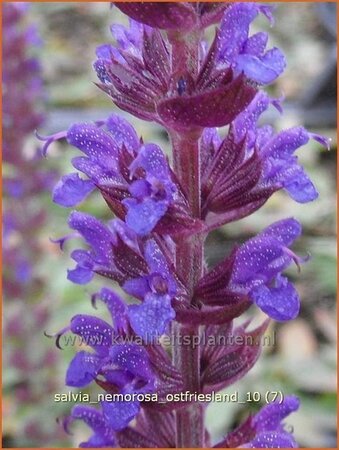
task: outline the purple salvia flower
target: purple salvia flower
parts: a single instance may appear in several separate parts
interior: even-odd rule
[[[117,216],[125,220],[128,226],[141,236],[147,235],[154,229],[161,233],[186,233],[202,227],[202,223],[190,217],[186,198],[171,169],[165,156],[160,148],[154,144],[144,144],[140,142],[133,127],[125,120],[116,115],[111,115],[105,123],[106,130],[100,125],[88,123],[75,124],[64,134],[58,134],[56,138],[66,137],[68,142],[83,152],[85,156],[75,157],[72,161],[74,167],[85,174],[89,179],[82,179],[75,173],[64,176],[55,187],[53,193],[53,200],[60,205],[67,207],[72,207],[83,201],[97,186],[110,207]],[[53,141],[53,137],[45,138],[48,146]]]
[[[118,394],[150,394],[158,391],[158,395],[164,394],[162,383],[162,376],[166,374],[168,392],[181,386],[181,379],[179,374],[172,365],[168,357],[159,344],[154,342],[150,347],[144,347],[134,334],[129,324],[128,312],[122,298],[105,287],[93,297],[98,298],[105,303],[111,315],[113,325],[93,316],[85,315],[78,315],[73,317],[69,327],[64,328],[57,336],[57,345],[60,346],[64,334],[70,331],[80,337],[83,343],[92,348],[93,352],[83,351],[78,352],[69,365],[66,376],[66,385],[73,387],[83,387],[94,381],[108,392]],[[120,399],[113,402],[101,401],[104,422],[115,432],[124,429],[140,410],[140,400],[131,401]],[[129,343],[125,343],[128,338]],[[152,353],[155,351],[159,354]]]
[[[300,147],[308,143],[310,139],[314,139],[328,147],[328,141],[321,136],[309,132],[302,127],[294,127],[275,134],[272,128],[267,126],[257,127],[257,121],[262,113],[272,104],[280,109],[280,104],[270,98],[264,93],[260,91],[249,105],[232,123],[226,137],[222,141],[216,129],[205,129],[202,138],[202,161],[201,168],[202,190],[202,213],[206,218],[207,225],[210,229],[241,218],[253,212],[265,203],[270,196],[278,190],[284,188],[295,201],[303,203],[317,199],[318,194],[315,187],[293,153]]]
[[[223,447],[230,448],[297,448],[298,446],[290,432],[285,429],[282,421],[290,414],[296,411],[299,407],[299,401],[297,397],[291,395],[285,397],[281,403],[277,401],[271,403],[265,406],[256,414],[250,417],[241,425],[236,429],[228,434],[225,439],[214,447],[219,448]]]
[[[99,384],[108,383],[112,392],[123,394],[131,394],[151,392],[155,391],[155,376],[151,368],[147,352],[142,346],[135,344],[124,344],[114,343],[114,339],[118,339],[119,335],[110,324],[98,318],[85,315],[76,315],[71,321],[70,327],[63,330],[58,337],[59,342],[62,334],[69,330],[81,337],[86,344],[93,348],[94,353],[83,351],[77,353],[69,365],[66,376],[66,385],[74,387],[83,387],[95,380],[99,376],[104,377],[105,382],[97,380]],[[125,428],[138,412],[140,407],[139,401],[130,402],[122,400],[114,403],[103,401],[102,406],[107,421],[114,430],[119,430]],[[117,306],[108,302],[108,299],[112,300],[112,295],[104,292],[105,298],[111,312]]]
[[[233,251],[231,255],[203,277],[199,281],[195,294],[196,299],[208,305],[220,306],[225,303],[231,302],[231,304],[243,302],[243,296],[255,304],[273,319],[281,321],[290,320],[296,317],[299,311],[299,297],[292,284],[281,273],[293,262],[298,264],[305,261],[297,256],[288,248],[301,233],[301,225],[294,219],[285,219],[271,225],[262,232]]]
[[[116,280],[127,293],[142,301],[142,305],[131,305],[128,309],[128,316],[133,330],[146,341],[163,334],[169,321],[174,318],[175,314],[170,302],[177,294],[177,285],[167,261],[157,243],[152,238],[143,243],[132,230],[128,229],[124,223],[118,220],[113,221],[108,228],[92,216],[78,212],[73,212],[70,217],[69,223],[72,228],[79,232],[90,246],[92,250],[74,250],[71,255],[77,264],[76,268],[68,271],[68,279],[79,284],[87,284],[92,278],[94,273]]]
[[[88,441],[84,442],[79,445],[80,448],[102,448],[109,447],[116,448],[117,444],[114,430],[111,429],[107,423],[102,413],[91,407],[77,405],[72,410],[71,416],[64,423],[65,430],[67,431],[72,422],[76,420],[81,420],[87,424],[92,430],[93,434]]]
[[[177,292],[176,282],[168,267],[167,262],[160,249],[154,240],[150,240],[146,243],[144,253],[149,271],[149,275],[133,279],[127,280],[122,287],[128,293],[138,298],[143,298],[143,303],[140,305],[133,305],[129,306],[129,319],[133,330],[147,341],[149,336],[151,339],[154,335],[161,336],[164,332],[169,322],[175,317],[175,313],[171,303]]]
[[[247,3],[237,3],[233,4],[225,11],[224,15],[217,38],[217,54],[216,58],[217,64],[222,64],[233,69],[235,74],[243,73],[251,80],[259,84],[267,84],[272,82],[282,73],[285,68],[286,64],[285,58],[279,49],[273,48],[265,52],[268,39],[267,33],[260,32],[249,37],[249,27],[251,23],[259,13],[266,14],[271,21],[271,15],[269,7],[254,3],[249,2]]]

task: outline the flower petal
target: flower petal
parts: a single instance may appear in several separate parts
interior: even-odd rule
[[[109,134],[96,125],[91,123],[81,123],[79,124],[75,124],[71,126],[67,133],[67,139],[69,143],[82,151],[88,156],[95,161],[100,162],[100,164],[111,170],[117,171],[118,167],[118,149],[115,142]]]
[[[243,448],[297,448],[298,446],[295,441],[295,440],[291,434],[286,432],[272,431],[268,432],[259,433],[253,440],[248,443],[241,446]]]
[[[140,299],[143,299],[148,292],[149,292],[150,288],[147,277],[141,277],[137,278],[133,278],[128,280],[124,283],[122,287],[128,294]]]
[[[95,302],[96,298],[98,298],[105,303],[111,315],[114,324],[114,328],[116,332],[126,332],[128,328],[127,311],[127,307],[125,303],[121,297],[117,294],[111,290],[107,288],[102,288],[100,291],[92,296],[92,302]]]
[[[168,265],[168,263],[157,242],[153,239],[149,239],[146,243],[144,252],[146,261],[151,273],[155,273],[160,274],[165,278],[167,283],[168,293],[173,298],[177,290],[176,282],[175,281]]]
[[[115,240],[114,236],[107,227],[94,217],[88,214],[76,211],[73,211],[69,217],[68,223],[71,228],[78,231],[82,235],[86,242],[90,245],[95,256],[96,263],[108,264],[111,262],[112,248],[112,244]]]
[[[67,370],[66,377],[66,385],[74,387],[83,387],[92,382],[98,373],[99,370],[103,363],[103,360],[99,356],[83,351],[77,353],[70,363]]]
[[[262,54],[264,53],[268,40],[268,34],[264,32],[258,32],[247,39],[244,46],[244,52],[247,54],[255,55]]]
[[[281,276],[277,278],[275,287],[269,287],[262,285],[255,288],[248,294],[260,309],[273,319],[279,321],[284,321],[291,320],[297,317],[300,307],[300,302],[298,294],[292,284],[288,282],[287,278]]]
[[[112,170],[107,168],[99,162],[93,160],[87,157],[81,156],[72,159],[72,164],[74,168],[85,174],[96,184],[100,185],[100,187],[105,186],[114,187],[118,185],[119,187],[123,188],[125,183],[122,176],[116,172]]]
[[[67,207],[71,207],[75,206],[87,197],[87,195],[93,191],[95,187],[94,183],[90,180],[85,180],[81,179],[77,173],[73,173],[68,175],[63,176],[62,178],[55,187],[53,191],[53,201],[59,205]]]
[[[300,203],[304,203],[315,200],[319,195],[317,190],[313,183],[305,172],[302,166],[296,165],[294,167],[290,167],[286,174],[283,175],[283,186],[288,193],[292,199]]]
[[[273,48],[266,53],[263,57],[247,54],[242,54],[237,56],[235,66],[238,72],[242,72],[250,79],[260,84],[268,84],[274,81],[284,70],[286,66],[286,61],[284,56],[280,50],[276,48]]]
[[[93,270],[83,267],[77,266],[76,268],[71,270],[67,270],[67,279],[73,282],[74,283],[82,285],[84,284],[88,284],[92,279],[94,275]]]
[[[115,114],[111,114],[107,120],[106,125],[108,130],[112,136],[115,143],[118,148],[121,148],[123,144],[130,152],[136,151],[139,147],[140,143],[137,135],[135,130],[131,124],[126,120],[119,116]]]
[[[250,149],[253,146],[256,139],[258,130],[256,125],[259,118],[262,113],[268,109],[270,102],[268,95],[264,91],[259,91],[252,101],[236,118],[232,124],[232,131],[234,132],[237,142],[239,142],[246,136],[247,141],[247,145]]]
[[[169,175],[168,163],[162,151],[158,145],[154,144],[144,144],[140,149],[136,158],[133,162],[130,167],[131,174],[133,174],[137,168],[141,167],[148,173],[156,177],[157,178],[168,177]]]
[[[92,257],[89,251],[82,250],[74,250],[71,254],[72,259],[77,262],[76,268],[72,270],[68,270],[67,278],[71,281],[78,284],[87,284],[92,279],[94,275],[93,270],[95,265]]]
[[[279,428],[281,422],[290,414],[298,410],[300,403],[299,399],[293,395],[288,395],[290,396],[285,396],[282,403],[276,401],[269,404],[263,407],[253,418],[253,424],[257,431],[273,431]]]
[[[140,203],[133,199],[124,199],[123,204],[127,206],[128,210],[125,218],[127,226],[131,228],[136,233],[140,236],[145,236],[151,232],[162,217],[163,217],[167,210],[168,206],[168,201],[155,201],[151,198],[147,198]]]
[[[140,403],[137,401],[115,400],[111,402],[105,401],[102,402],[102,407],[104,416],[107,423],[111,426],[113,430],[118,431],[122,430],[127,427],[129,423],[138,413],[140,409]]]
[[[92,429],[94,433],[88,441],[80,444],[80,447],[96,448],[103,447],[117,447],[115,435],[111,427],[110,428],[104,418],[103,414],[94,408],[78,405],[73,407],[70,419],[73,420],[82,420]]]
[[[111,347],[110,352],[109,352],[112,363],[126,370],[132,374],[136,377],[140,378],[146,381],[149,387],[154,387],[154,375],[151,367],[149,358],[145,348],[140,345],[134,344],[118,344]]]
[[[171,298],[167,295],[161,296],[150,294],[148,294],[142,304],[138,305],[131,305],[129,308],[129,317],[132,328],[138,335],[142,337],[145,342],[150,342],[164,334],[166,327],[170,320],[174,319],[175,313],[171,305]]]
[[[257,284],[258,280],[266,281],[270,280],[266,274],[269,270],[271,264],[276,260],[282,257],[284,254],[282,247],[275,239],[259,235],[243,244],[236,253],[234,268],[231,280],[233,284],[247,285],[251,287],[252,283]]]
[[[82,341],[81,342],[93,348],[99,355],[106,356],[108,353],[113,340],[114,332],[112,326],[102,319],[90,315],[80,314],[72,318],[70,326],[70,330],[75,334],[81,337]]]
[[[236,3],[227,8],[220,26],[220,31],[218,35],[218,59],[221,61],[231,61],[240,51],[248,37],[249,27],[251,23],[259,13],[259,7],[253,3]]]
[[[285,159],[292,155],[296,149],[306,144],[309,140],[309,134],[305,128],[301,127],[294,127],[287,130],[282,131],[272,138],[263,149],[264,155],[269,155],[276,159]]]
[[[291,245],[301,234],[302,230],[301,225],[296,219],[292,218],[288,218],[276,222],[267,227],[261,232],[259,236],[263,236],[272,237],[276,238],[281,244],[287,247]]]

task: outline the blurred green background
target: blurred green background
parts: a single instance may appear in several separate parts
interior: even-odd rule
[[[312,141],[298,153],[320,192],[320,199],[310,204],[302,205],[295,203],[282,192],[275,194],[260,211],[245,219],[212,233],[208,238],[206,252],[209,263],[213,264],[223,258],[235,242],[241,242],[259,231],[273,221],[293,215],[303,223],[304,234],[295,248],[300,256],[310,252],[313,259],[298,273],[294,267],[289,271],[302,297],[302,310],[298,319],[284,325],[272,324],[269,331],[275,338],[275,344],[264,349],[264,353],[253,370],[229,390],[243,396],[246,392],[274,390],[297,394],[301,399],[301,409],[287,421],[293,426],[300,447],[336,447],[336,228],[335,219],[336,197],[336,163],[335,22],[334,4],[299,3],[277,4],[275,13],[276,25],[270,31],[270,44],[279,46],[287,56],[288,70],[270,90],[273,96],[286,95],[284,116],[270,110],[265,119],[279,129],[300,124],[332,138],[330,153]],[[42,63],[47,96],[47,123],[40,133],[47,134],[65,129],[73,122],[104,118],[116,107],[94,84],[96,77],[92,67],[96,45],[112,41],[108,26],[114,21],[125,22],[125,18],[107,3],[37,3],[29,9],[30,20],[36,24],[44,43],[39,53]],[[23,402],[19,394],[20,386],[28,380],[37,391],[52,378],[61,393],[70,391],[63,385],[65,370],[75,350],[71,348],[62,351],[54,350],[57,364],[22,376],[8,360],[17,343],[5,339],[4,360],[4,430],[4,447],[47,447],[76,446],[89,432],[83,425],[74,426],[74,436],[68,436],[59,429],[55,418],[66,415],[74,404],[68,403],[55,403],[52,394],[32,403]],[[48,222],[38,238],[43,256],[34,270],[49,288],[41,300],[52,313],[46,330],[28,327],[27,337],[32,355],[47,348],[54,348],[54,341],[44,336],[43,332],[53,333],[64,327],[75,313],[91,313],[90,296],[102,284],[99,279],[88,287],[77,286],[66,280],[66,269],[72,266],[69,256],[73,243],[67,244],[64,252],[50,242],[50,237],[57,238],[67,234],[67,219],[69,212],[52,203],[48,192],[35,200],[42,203],[48,212]],[[207,414],[208,427],[216,438],[221,437],[250,411],[257,411],[259,404],[218,403],[209,406]],[[41,161],[41,168],[56,168],[62,175],[71,172],[70,159],[78,153],[64,144],[56,143],[51,150],[48,159]],[[157,125],[141,121],[123,112],[145,140],[159,143],[169,151],[166,133]],[[110,218],[110,213],[99,195],[94,194],[80,208],[103,219]],[[4,309],[5,322],[19,307],[25,322],[25,310],[30,304],[23,298],[21,303],[6,301]],[[263,18],[255,22],[254,29],[270,28]],[[32,419],[43,431],[26,427]],[[262,318],[253,307],[248,315]],[[104,318],[106,313],[103,307],[95,313]]]

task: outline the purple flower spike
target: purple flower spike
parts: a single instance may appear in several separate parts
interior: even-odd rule
[[[75,206],[97,188],[114,216],[105,224],[85,213],[71,212],[69,225],[85,242],[87,248],[73,250],[71,255],[77,266],[67,274],[70,281],[86,284],[97,274],[118,284],[123,292],[118,295],[107,286],[91,296],[93,308],[99,300],[107,306],[110,322],[86,315],[76,315],[69,326],[59,332],[56,343],[60,347],[64,333],[71,331],[91,349],[79,352],[70,363],[66,376],[66,384],[81,388],[93,382],[113,398],[101,401],[101,412],[88,409],[74,409],[70,421],[83,418],[95,434],[82,446],[102,446],[126,448],[209,448],[213,441],[204,425],[204,405],[196,398],[183,401],[182,394],[211,394],[230,386],[250,372],[261,354],[263,337],[271,320],[286,321],[296,318],[300,308],[299,295],[284,271],[294,262],[298,267],[309,258],[298,257],[290,248],[301,234],[301,225],[294,217],[278,221],[233,249],[222,262],[210,269],[204,258],[204,248],[209,232],[253,213],[281,188],[295,201],[305,203],[317,199],[318,192],[294,153],[312,139],[328,147],[328,140],[300,126],[277,132],[269,125],[261,125],[262,116],[271,105],[282,113],[282,98],[271,98],[261,87],[275,81],[285,68],[285,57],[278,48],[267,49],[268,33],[251,33],[252,22],[262,13],[273,25],[272,8],[256,2],[139,2],[117,3],[116,7],[129,16],[129,26],[114,24],[110,28],[114,43],[97,47],[94,67],[99,80],[98,86],[121,109],[143,120],[157,122],[167,131],[172,151],[168,156],[158,145],[142,141],[129,122],[115,114],[100,122],[73,124],[67,132],[45,138],[44,152],[54,140],[64,137],[82,153],[71,161],[77,172],[64,176],[54,190],[54,201],[66,207]],[[294,448],[298,445],[283,423],[288,415],[298,409],[299,399],[288,395],[282,401],[267,405],[226,436],[215,448]],[[250,330],[251,318],[239,326],[234,324],[254,304],[269,317],[259,326]],[[19,196],[25,188],[14,180],[7,180],[7,187]],[[214,38],[207,39],[206,26],[218,24]]]

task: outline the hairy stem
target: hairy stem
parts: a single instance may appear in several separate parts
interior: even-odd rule
[[[181,133],[176,131],[170,132],[173,151],[174,168],[188,199],[192,216],[200,218],[201,212],[200,179],[200,164],[199,141],[201,129],[195,129]],[[193,393],[200,393],[200,347],[197,343],[199,339],[199,326],[193,326],[174,323],[173,328],[174,337],[173,362],[183,375],[184,379],[184,390]],[[176,243],[176,270],[184,282],[192,299],[194,287],[202,275],[203,267],[203,248],[204,238],[200,235],[193,235]],[[185,407],[178,409],[176,413],[176,448],[198,448],[204,447],[204,409],[202,404],[196,403],[188,403]],[[198,55],[200,38],[196,33],[185,37],[179,36],[170,36],[172,45],[172,73],[187,74],[193,77],[197,74],[199,67],[199,60]]]

